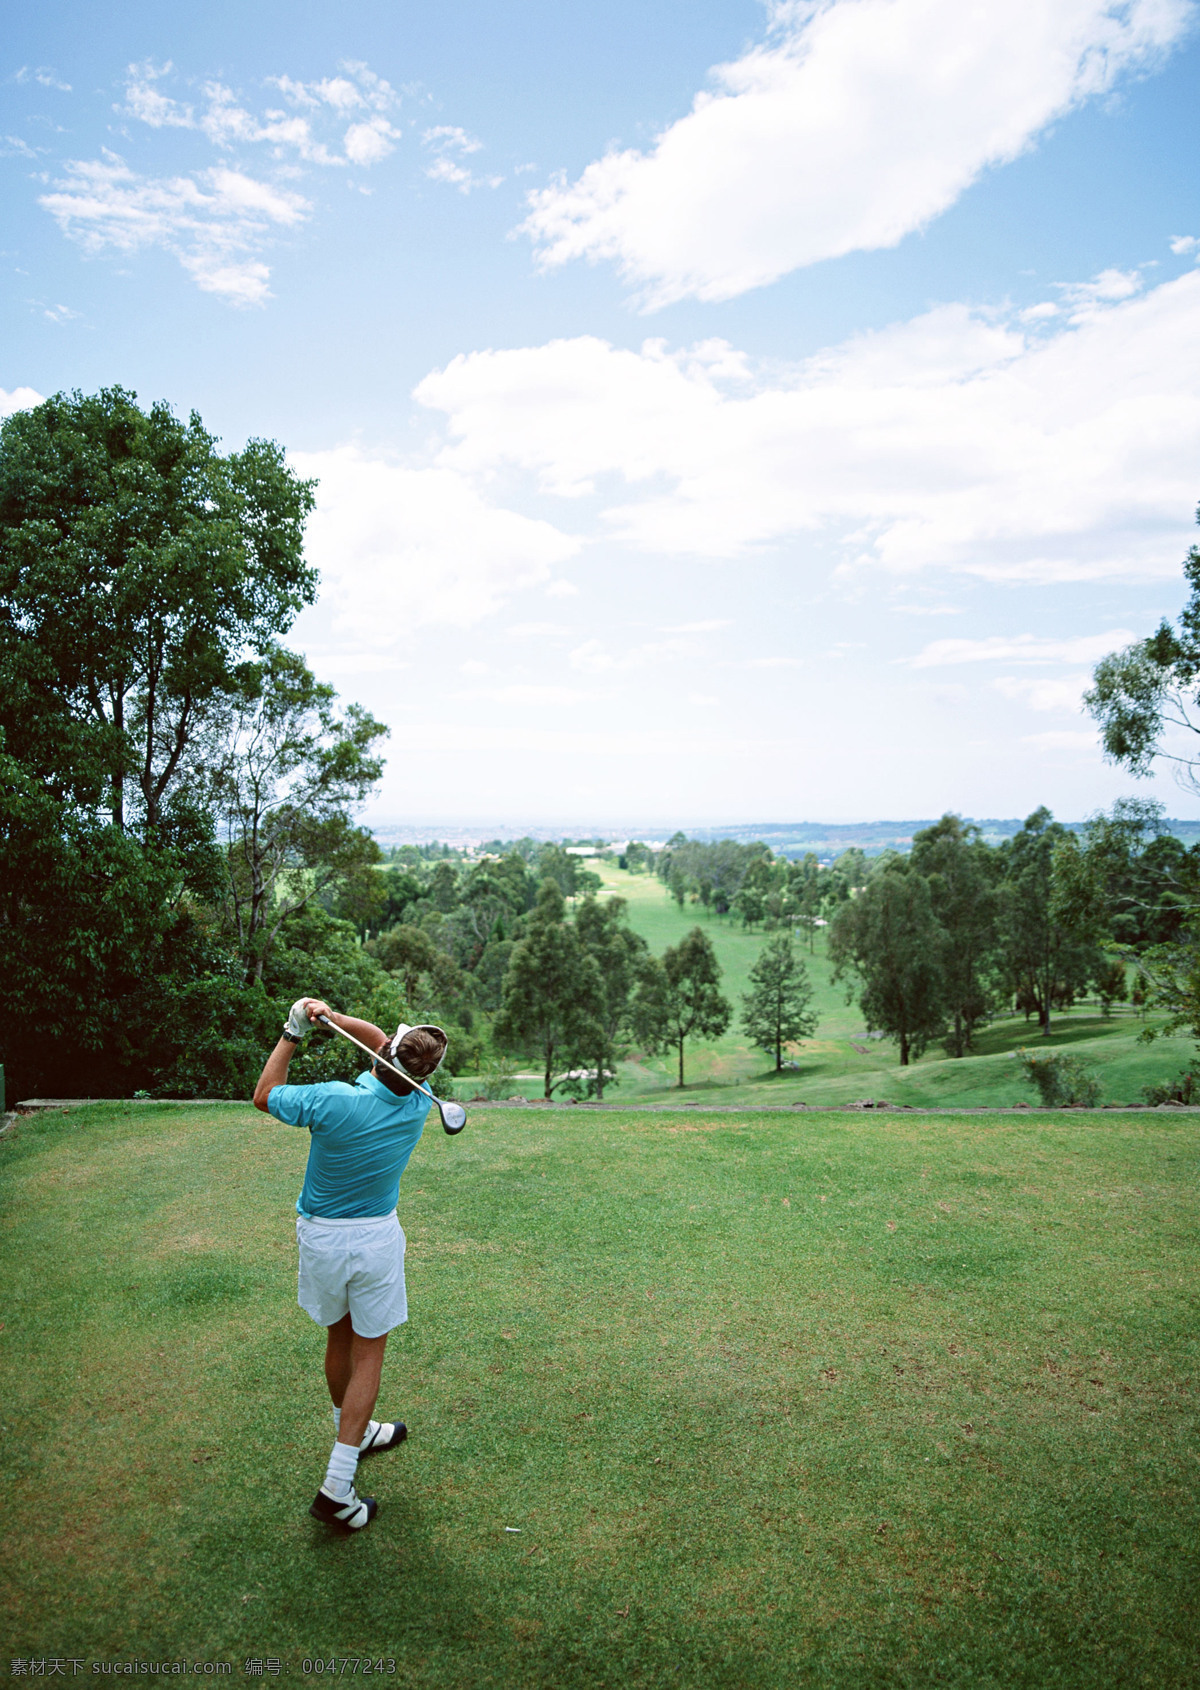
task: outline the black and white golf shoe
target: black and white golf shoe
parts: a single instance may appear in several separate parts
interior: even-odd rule
[[[359,1449],[359,1460],[394,1449],[407,1438],[407,1428],[405,1423],[380,1423],[371,1421]]]
[[[309,1510],[311,1515],[327,1524],[351,1530],[361,1530],[373,1519],[377,1511],[376,1500],[372,1497],[360,1497],[352,1486],[345,1496],[333,1496],[323,1484]]]

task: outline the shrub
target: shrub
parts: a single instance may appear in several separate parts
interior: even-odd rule
[[[1176,1078],[1149,1085],[1143,1088],[1142,1095],[1146,1102],[1152,1105],[1171,1103],[1192,1104],[1200,1102],[1200,1078],[1189,1071],[1176,1076]]]
[[[1025,1076],[1037,1090],[1043,1105],[1056,1108],[1072,1104],[1094,1105],[1099,1101],[1102,1087],[1093,1071],[1077,1057],[1060,1053],[1036,1055],[1022,1049],[1018,1054]]]

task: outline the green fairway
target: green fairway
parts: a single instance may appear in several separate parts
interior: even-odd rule
[[[380,1412],[409,1420],[410,1443],[362,1470],[381,1512],[363,1536],[340,1539],[307,1517],[333,1434],[320,1368],[321,1334],[295,1305],[294,1205],[307,1139],[244,1106],[108,1105],[22,1120],[0,1146],[6,1659],[231,1661],[278,1659],[295,1683],[312,1660],[394,1662],[393,1683],[417,1687],[666,1687],[1192,1686],[1200,1676],[1196,1412],[1199,1117],[1167,1114],[978,1117],[629,1114],[476,1110],[462,1139],[427,1132],[401,1187],[412,1320],[389,1345]]]
[[[815,1035],[791,1049],[799,1069],[774,1074],[772,1060],[749,1044],[741,1027],[742,995],[749,990],[749,972],[768,936],[729,917],[720,918],[689,902],[679,909],[657,877],[627,873],[608,860],[593,859],[587,865],[601,874],[606,890],[626,898],[630,923],[657,956],[699,924],[714,945],[723,973],[721,989],[735,1009],[730,1030],[714,1044],[689,1043],[686,1060],[687,1094],[712,1101],[734,1085],[738,1104],[844,1105],[867,1098],[917,1106],[1007,1106],[1038,1101],[1013,1056],[1020,1047],[1042,1050],[1067,1047],[1098,1069],[1106,1102],[1139,1103],[1144,1086],[1176,1075],[1192,1058],[1187,1039],[1171,1039],[1148,1046],[1138,1041],[1146,1022],[1126,1008],[1104,1017],[1095,1003],[1083,1003],[1053,1018],[1051,1039],[1042,1039],[1037,1024],[1021,1016],[1002,1016],[978,1034],[976,1055],[949,1059],[938,1042],[908,1068],[900,1068],[895,1043],[868,1037],[857,1003],[846,1004],[846,986],[833,984],[822,934],[811,951],[805,938],[794,941],[811,977],[819,1023]],[[678,1069],[673,1051],[623,1063],[610,1101],[633,1102],[675,1089]],[[541,1096],[539,1077],[523,1067],[512,1089],[529,1096]],[[458,1090],[469,1098],[476,1076],[464,1076]]]

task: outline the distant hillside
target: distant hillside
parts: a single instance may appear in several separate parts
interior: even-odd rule
[[[849,824],[803,823],[766,823],[690,830],[690,837],[705,841],[732,839],[740,842],[763,841],[776,855],[794,857],[811,851],[821,857],[832,856],[856,846],[869,855],[877,855],[886,850],[908,851],[915,833],[934,824],[937,818]],[[978,826],[988,844],[996,845],[1018,833],[1024,818],[968,818],[963,819]],[[1164,819],[1165,828],[1188,845],[1200,841],[1200,820]],[[1062,824],[1077,832],[1086,824],[1079,820]]]
[[[810,851],[828,859],[854,846],[873,856],[887,850],[908,851],[915,833],[934,824],[936,818],[845,824],[813,822],[743,824],[708,827],[692,826],[681,829],[691,838],[703,841],[730,839],[741,842],[762,841],[778,856],[796,857]],[[417,825],[379,821],[370,829],[384,847],[439,842],[468,852],[484,843],[526,838],[541,842],[624,841],[633,837],[660,845],[674,830],[660,822],[639,827],[625,826],[618,830],[576,828],[574,834],[546,825],[453,823]],[[1013,836],[1023,826],[1023,818],[964,818],[979,826],[986,841],[993,846]],[[1200,841],[1200,820],[1167,818],[1165,828],[1189,845]],[[1077,832],[1086,824],[1076,821],[1063,824]]]

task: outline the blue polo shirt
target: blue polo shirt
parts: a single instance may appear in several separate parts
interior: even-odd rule
[[[345,1219],[388,1216],[397,1205],[400,1178],[421,1135],[431,1103],[420,1091],[399,1098],[370,1073],[363,1072],[352,1085],[341,1080],[309,1085],[276,1085],[268,1096],[268,1112],[283,1123],[309,1129],[311,1140],[304,1182],[296,1207],[302,1216]]]

